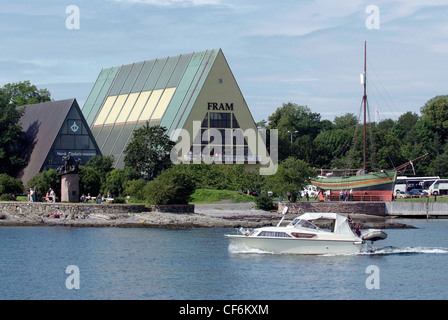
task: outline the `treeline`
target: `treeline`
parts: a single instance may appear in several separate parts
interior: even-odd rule
[[[195,189],[216,189],[242,191],[273,191],[276,195],[297,194],[319,168],[362,168],[363,136],[358,117],[351,113],[335,117],[334,121],[322,120],[320,114],[312,112],[308,107],[286,102],[265,120],[258,123],[258,127],[278,130],[279,167],[275,175],[262,177],[257,170],[248,171],[241,165],[172,164],[169,156],[174,143],[168,139],[165,128],[147,124],[134,132],[133,138],[125,150],[124,169],[113,169],[114,158],[107,156],[96,156],[80,168],[80,193],[93,196],[109,193],[122,202],[129,193],[134,200],[154,204],[187,203]],[[421,109],[420,115],[410,112],[405,113],[396,120],[387,119],[378,123],[368,122],[368,170],[374,170],[393,168],[425,154],[429,155],[415,163],[404,174],[415,175],[437,175],[448,178],[447,146],[448,140],[448,95],[432,97]],[[6,85],[0,89],[0,194],[18,194],[26,188],[37,188],[42,195],[51,187],[60,196],[60,183],[55,170],[40,173],[23,186],[20,180],[12,178],[20,167],[27,164],[20,151],[26,142],[21,140],[23,133],[19,124],[22,105],[50,100],[50,93],[46,90],[39,90],[28,82]]]
[[[397,120],[387,119],[377,123],[371,122],[367,124],[367,168],[372,171],[394,168],[411,160],[428,153],[429,155],[413,164],[414,172],[411,166],[402,174],[427,176],[438,175],[442,177],[448,177],[447,145],[448,141],[448,95],[441,95],[431,99],[420,108],[421,115],[411,112],[404,113]],[[358,117],[351,113],[335,117],[334,121],[322,120],[320,114],[314,113],[307,107],[291,103],[287,103],[280,107],[265,121],[261,121],[258,125],[267,129],[277,129],[279,136],[279,161],[291,156],[304,161],[314,168],[325,168],[329,169],[338,168],[363,168],[363,134]]]

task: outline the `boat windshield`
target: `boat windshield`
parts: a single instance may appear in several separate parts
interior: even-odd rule
[[[318,227],[306,220],[301,219],[297,218],[291,222],[292,227],[293,226],[296,227],[312,229],[318,229]]]

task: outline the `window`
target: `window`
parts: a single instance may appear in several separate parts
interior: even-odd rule
[[[315,225],[306,220],[298,219],[293,219],[295,220],[291,223],[295,226],[294,227],[298,228],[302,227],[300,228],[319,229]]]
[[[202,123],[201,127],[204,128],[208,128],[208,113],[206,113],[206,114],[202,122]]]
[[[210,113],[210,128],[231,128],[231,113]]]
[[[234,114],[233,115],[232,119],[233,117],[233,128],[240,128],[240,127],[236,118]]]
[[[263,231],[258,234],[259,237],[272,237],[285,238],[289,238],[293,237],[284,232],[265,231],[264,231]]]

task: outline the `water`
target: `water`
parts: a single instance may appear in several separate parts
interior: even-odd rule
[[[209,229],[174,230],[156,229],[40,227],[0,227],[0,299],[154,299],[177,300],[255,300],[342,299],[448,299],[448,220],[407,220],[402,222],[416,225],[420,229],[402,229],[386,230],[388,238],[375,244],[379,248],[373,253],[350,255],[307,256],[291,255],[278,255],[261,252],[241,252],[230,249],[223,235],[236,230],[215,228]],[[66,280],[75,276],[65,269],[72,265],[79,268],[79,289],[67,289]],[[375,273],[369,271],[372,265]]]

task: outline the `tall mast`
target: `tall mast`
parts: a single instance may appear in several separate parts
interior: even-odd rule
[[[364,84],[363,82],[364,88],[363,102],[364,108],[363,106],[364,116],[364,153],[363,151],[364,157],[364,171],[368,170],[367,169],[366,152],[366,106],[367,102],[366,85],[367,80],[366,75],[366,42],[365,40],[364,49]]]

